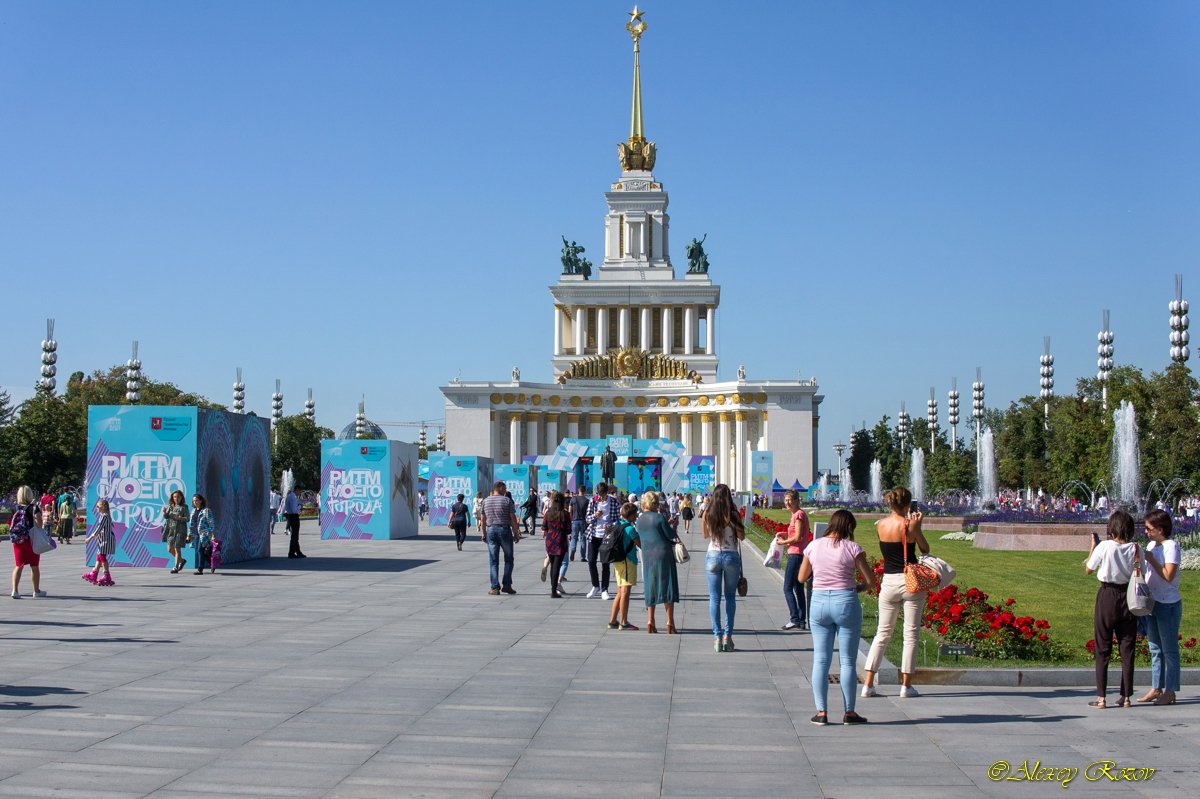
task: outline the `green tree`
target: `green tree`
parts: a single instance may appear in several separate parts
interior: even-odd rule
[[[317,425],[302,414],[284,417],[277,423],[272,434],[272,483],[278,486],[283,470],[292,469],[297,490],[316,490],[320,488],[321,474],[321,440],[334,438],[333,431]]]
[[[22,404],[14,421],[4,429],[5,477],[3,489],[7,492],[20,485],[29,485],[36,490],[82,484],[85,471],[87,434],[84,417],[62,397],[47,393],[39,393]]]
[[[1168,481],[1176,477],[1196,481],[1200,476],[1200,417],[1197,413],[1197,404],[1200,400],[1200,386],[1185,364],[1172,364],[1162,373],[1154,373],[1150,380],[1151,405],[1144,423],[1138,425],[1144,433],[1142,448],[1142,472],[1147,482],[1157,479]]]
[[[852,432],[850,444],[850,451],[847,463],[850,471],[852,484],[862,490],[868,489],[870,484],[870,465],[875,457],[873,442],[871,433],[864,429]]]
[[[78,371],[72,374],[68,380],[65,396],[68,401],[81,403],[84,407],[91,405],[112,405],[125,404],[126,382],[124,365],[116,365],[107,370],[96,370],[90,376]],[[185,391],[168,382],[157,382],[144,375],[141,381],[139,405],[193,406],[214,409],[225,409],[223,405],[211,402],[201,395]]]
[[[1046,462],[1046,441],[1043,404],[1041,400],[1031,395],[1010,404],[1000,431],[996,436],[997,474],[1000,487],[1007,488],[1041,487],[1045,485],[1048,473]]]

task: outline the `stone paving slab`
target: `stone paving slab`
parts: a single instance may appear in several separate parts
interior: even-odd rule
[[[538,575],[543,549],[540,537],[517,544],[516,596],[488,597],[486,548],[475,538],[460,553],[442,531],[423,528],[422,538],[388,542],[321,542],[310,521],[301,529],[308,560],[273,559],[228,567],[216,575],[167,574],[165,570],[119,569],[116,588],[101,591],[78,580],[80,550],[59,550],[43,560],[47,599],[0,602],[0,797],[318,797],[358,799],[409,797],[873,797],[1062,797],[1060,783],[1022,778],[1022,763],[1084,769],[1099,762],[1158,769],[1149,782],[1078,778],[1066,789],[1154,798],[1183,795],[1200,782],[1200,701],[1186,686],[1176,707],[1091,710],[1086,687],[927,685],[919,698],[900,700],[887,680],[881,697],[856,702],[866,727],[813,726],[810,636],[778,630],[787,617],[777,578],[746,556],[751,595],[738,603],[736,653],[712,652],[700,537],[688,542],[698,556],[682,568],[677,636],[607,630],[609,603],[586,599],[587,567],[571,563],[566,598],[553,600]],[[635,588],[630,621],[644,628],[646,611]],[[829,685],[831,718],[840,719],[840,688]],[[11,566],[9,548],[0,546],[0,569]],[[996,781],[988,778],[1000,759],[1009,764]]]

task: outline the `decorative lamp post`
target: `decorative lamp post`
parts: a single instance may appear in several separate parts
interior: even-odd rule
[[[142,364],[138,357],[138,342],[133,340],[131,357],[127,362],[126,385],[127,391],[125,396],[128,403],[134,404],[140,401],[141,380],[143,376],[141,369]]]
[[[275,427],[275,440],[277,446],[278,438],[278,426],[283,417],[283,396],[281,392],[281,381],[277,378],[275,386],[275,391],[272,395],[272,413],[273,423]]]
[[[312,388],[308,388],[307,400],[306,400],[304,408],[304,416],[311,422],[315,422],[315,402],[313,398],[313,392]]]
[[[904,402],[902,402],[900,410],[897,417],[897,423],[896,430],[900,440],[900,446],[902,457],[906,448],[906,440],[909,430],[910,415],[906,412]]]
[[[977,475],[981,468],[981,443],[982,421],[985,405],[985,385],[982,379],[981,367],[976,367],[976,379],[972,386],[972,415],[976,425],[976,445],[975,449],[977,457]]]
[[[365,438],[366,432],[365,401],[360,401],[355,421],[355,438],[360,439]]]
[[[239,366],[236,370],[236,379],[233,385],[233,408],[236,413],[244,413],[245,403],[245,385],[243,381],[243,370]]]
[[[418,442],[419,448],[423,449],[427,449],[427,427],[422,423],[419,433]]]
[[[1054,370],[1053,366],[1054,360],[1053,356],[1050,352],[1050,336],[1044,336],[1044,353],[1040,359],[1040,373],[1041,377],[1040,384],[1040,397],[1044,403],[1044,429],[1049,431],[1049,408],[1053,395],[1054,379],[1053,381]]]
[[[952,428],[952,435],[951,440],[952,452],[956,452],[957,446],[957,426],[959,419],[959,399],[960,395],[957,389],[957,377],[952,378],[952,388],[948,393],[948,420]]]
[[[1097,360],[1098,372],[1097,377],[1102,389],[1102,406],[1107,419],[1107,382],[1113,366],[1114,342],[1115,338],[1110,328],[1110,311],[1106,308],[1102,313],[1102,329],[1098,334]]]
[[[1187,331],[1189,326],[1188,309],[1188,302],[1182,298],[1183,274],[1175,274],[1176,298],[1169,305],[1171,316],[1170,325],[1171,329],[1170,338],[1171,347],[1170,352],[1171,359],[1176,363],[1184,363],[1188,360],[1190,353],[1188,345],[1189,335]]]
[[[935,435],[938,423],[938,403],[935,397],[935,390],[933,386],[930,389],[930,398],[927,403],[927,417],[929,425],[930,439],[931,448],[930,453],[935,452],[935,446],[936,440]]]
[[[46,319],[46,339],[41,342],[42,353],[41,360],[42,364],[40,372],[41,376],[34,386],[41,393],[51,394],[55,391],[56,383],[57,342],[54,338],[55,319]]]
[[[837,442],[832,447],[837,455],[839,460],[839,464],[838,473],[841,474],[842,468],[842,460],[843,454],[847,448],[847,445],[841,442]]]
[[[446,448],[446,435],[444,427],[438,434],[437,439],[437,445],[439,450],[444,452]]]

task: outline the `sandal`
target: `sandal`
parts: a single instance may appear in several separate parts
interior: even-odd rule
[[[1106,709],[1106,701],[1104,697],[1099,697],[1096,699],[1088,702],[1088,706],[1099,709]]]
[[[1176,697],[1174,692],[1166,691],[1161,693],[1153,702],[1154,705],[1172,705],[1176,704]]]
[[[1119,697],[1118,706],[1127,708],[1132,707],[1131,697],[1128,696],[1124,697]]]
[[[1137,700],[1140,703],[1148,703],[1155,702],[1163,693],[1161,690],[1153,688],[1142,697]]]
[[[656,626],[652,623],[647,625],[647,634],[655,634],[658,632]]]
[[[670,635],[679,634],[676,628],[673,624],[669,624],[666,632]]]

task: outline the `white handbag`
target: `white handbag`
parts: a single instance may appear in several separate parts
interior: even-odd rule
[[[1134,569],[1127,587],[1127,605],[1131,614],[1138,617],[1149,615],[1153,612],[1154,602],[1147,583],[1140,567],[1140,557],[1135,555]]]
[[[28,533],[32,550],[37,555],[44,554],[56,548],[56,543],[48,531],[42,527],[34,526],[29,529]]]
[[[674,553],[675,559],[678,564],[688,563],[690,560],[690,555],[687,548],[681,540],[677,540],[674,545]]]

